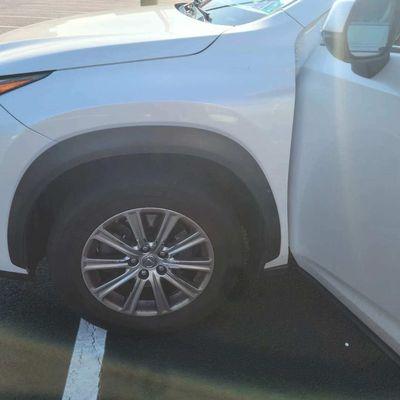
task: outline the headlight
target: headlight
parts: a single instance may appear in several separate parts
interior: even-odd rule
[[[42,73],[27,74],[19,75],[4,77],[0,77],[0,95],[4,94],[11,91],[29,84],[35,82],[48,76],[52,72],[40,72]]]

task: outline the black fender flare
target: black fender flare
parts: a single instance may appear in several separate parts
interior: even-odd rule
[[[39,197],[49,184],[63,173],[82,164],[116,156],[143,154],[176,154],[199,157],[219,164],[231,171],[248,189],[258,206],[270,233],[269,237],[274,239],[269,243],[270,253],[268,258],[273,259],[279,255],[281,236],[279,216],[275,200],[266,176],[249,152],[236,142],[220,134],[206,130],[194,128],[171,126],[135,126],[109,129],[82,134],[56,143],[37,158],[26,171],[19,183],[12,202],[8,227],[8,244],[11,261],[16,265],[25,268],[29,268],[27,247],[29,239],[27,235],[29,218]]]

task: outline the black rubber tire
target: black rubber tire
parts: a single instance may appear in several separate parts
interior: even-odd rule
[[[225,300],[230,288],[234,285],[235,273],[243,264],[245,257],[245,248],[241,234],[241,228],[235,213],[224,200],[204,184],[189,182],[175,177],[173,182],[167,178],[159,179],[145,179],[122,184],[116,179],[112,179],[82,191],[75,191],[66,202],[58,214],[50,234],[47,253],[50,270],[57,289],[68,305],[89,321],[108,329],[117,327],[118,329],[144,331],[153,333],[178,330],[185,326],[199,321],[216,309]],[[214,269],[210,282],[202,294],[191,303],[179,310],[162,316],[146,317],[131,316],[114,311],[100,303],[88,290],[83,280],[80,267],[82,250],[88,238],[97,227],[112,216],[127,210],[143,207],[158,207],[174,210],[187,216],[199,224],[207,234],[213,245],[215,261]]]

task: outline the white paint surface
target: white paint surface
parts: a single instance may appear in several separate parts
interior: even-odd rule
[[[96,400],[98,397],[101,369],[104,354],[107,331],[93,325],[82,319],[78,331],[66,383],[62,400]]]

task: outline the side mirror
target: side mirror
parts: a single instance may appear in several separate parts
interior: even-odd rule
[[[322,34],[326,45],[331,54],[337,58],[352,65],[352,71],[363,77],[370,78],[374,76],[384,68],[389,61],[391,49],[400,34],[400,0],[337,0],[331,9],[323,28]]]

